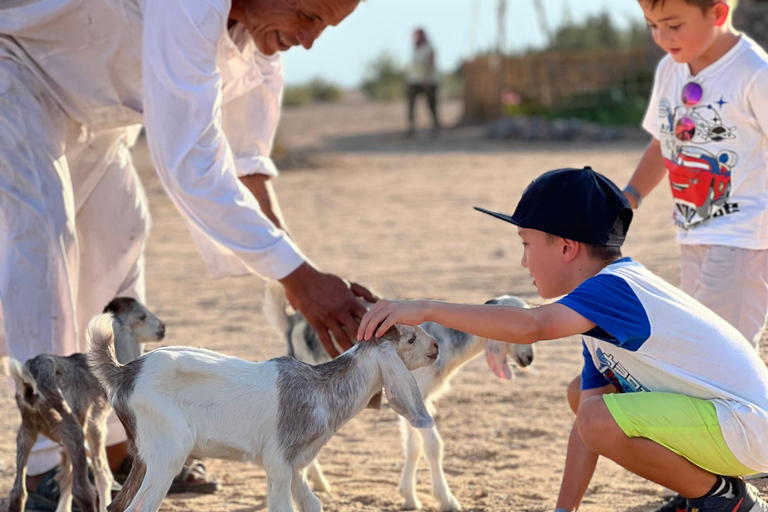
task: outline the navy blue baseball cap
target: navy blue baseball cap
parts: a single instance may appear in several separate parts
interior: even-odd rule
[[[567,239],[598,246],[622,246],[633,216],[632,209],[624,195],[613,182],[590,167],[580,169],[568,168],[549,171],[534,179],[525,190],[512,216],[477,207],[475,209],[516,225],[520,227],[534,229]]]

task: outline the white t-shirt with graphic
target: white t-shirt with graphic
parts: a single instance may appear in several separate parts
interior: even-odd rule
[[[733,327],[699,302],[627,257],[608,266],[595,276],[587,280],[559,302],[596,324],[596,328],[583,334],[584,368],[582,374],[582,389],[592,389],[612,383],[627,392],[671,392],[711,401],[715,405],[724,440],[736,458],[747,467],[756,471],[768,471],[768,444],[764,441],[768,426],[768,370],[747,340]]]
[[[739,42],[719,60],[692,77],[688,64],[677,63],[669,56],[664,57],[657,68],[653,92],[642,127],[660,142],[675,203],[674,221],[680,228],[677,239],[680,244],[722,245],[753,249],[768,249],[768,56],[754,41],[742,34]],[[682,100],[682,91],[689,82],[697,82],[703,91],[701,100],[687,107]]]

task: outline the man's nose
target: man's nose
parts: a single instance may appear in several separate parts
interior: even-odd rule
[[[319,24],[315,23],[312,25],[302,29],[298,32],[297,37],[299,44],[308,50],[312,48],[314,42],[323,32],[325,27]]]

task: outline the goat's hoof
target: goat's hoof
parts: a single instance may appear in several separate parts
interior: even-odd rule
[[[329,483],[325,478],[320,480],[311,482],[311,487],[314,492],[322,492],[326,493],[331,492],[331,487]]]
[[[411,498],[406,498],[406,499],[402,506],[402,510],[422,510],[422,503],[415,496]]]
[[[449,490],[448,495],[436,498],[440,501],[439,512],[462,512],[462,505]]]

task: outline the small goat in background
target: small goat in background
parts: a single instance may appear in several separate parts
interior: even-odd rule
[[[507,354],[511,349],[514,353],[514,360],[521,367],[526,367],[533,361],[534,353],[532,345],[516,345],[480,338],[433,323],[428,322],[420,326],[436,340],[440,349],[438,358],[434,365],[412,371],[419,387],[421,396],[430,414],[435,415],[435,402],[449,389],[449,381],[462,366],[485,350],[488,365],[499,378],[511,379],[513,375],[507,361]],[[438,501],[440,512],[461,511],[461,504],[450,491],[442,466],[443,442],[435,425],[425,428],[416,428],[401,420],[401,429],[405,453],[404,468],[399,490],[404,499],[403,508],[407,510],[421,509],[422,505],[416,495],[416,470],[424,445],[431,470],[433,494]],[[270,324],[286,341],[288,355],[311,364],[317,364],[331,360],[313,329],[300,313],[287,314],[287,302],[281,284],[271,281],[267,285],[264,306],[265,315]],[[313,460],[307,468],[307,477],[316,491],[329,491],[330,487],[317,460]],[[486,303],[528,307],[524,302],[516,297],[504,295]]]
[[[110,508],[111,512],[155,512],[159,507],[174,477],[189,455],[255,462],[265,467],[268,479],[267,494],[269,512],[292,512],[291,496],[302,512],[320,512],[323,506],[307,485],[302,471],[339,428],[366,406],[372,397],[384,387],[391,406],[417,428],[428,428],[434,423],[424,405],[411,370],[431,364],[439,357],[436,341],[418,327],[396,325],[381,338],[361,343],[333,361],[315,366],[285,357],[262,362],[251,362],[207,350],[184,347],[167,347],[155,350],[123,366],[115,360],[110,316],[103,315],[92,320],[88,329],[91,368],[108,391],[109,399],[126,429],[134,454],[134,463],[127,480]]]
[[[16,386],[16,400],[22,420],[17,439],[17,470],[9,501],[9,512],[20,512],[24,510],[27,496],[25,485],[26,465],[30,451],[40,433],[63,446],[61,470],[57,477],[61,490],[57,512],[70,512],[73,495],[81,510],[91,512],[97,511],[93,490],[87,479],[86,456],[86,443],[91,456],[99,499],[99,511],[105,512],[111,500],[112,476],[106,459],[105,444],[107,418],[111,410],[104,390],[89,368],[86,354],[77,353],[66,357],[43,354],[22,363],[11,358],[9,362],[9,369]],[[139,356],[143,342],[163,340],[165,325],[135,299],[123,297],[112,300],[103,311],[113,313],[118,359],[127,362]]]

